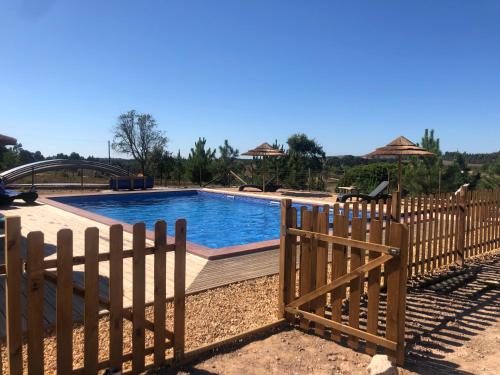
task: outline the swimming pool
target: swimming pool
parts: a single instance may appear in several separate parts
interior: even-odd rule
[[[187,237],[188,241],[213,249],[279,239],[280,213],[280,202],[276,200],[259,199],[241,196],[207,192],[197,190],[181,191],[95,195],[52,197],[52,200],[121,222],[132,224],[142,221],[146,224],[147,229],[152,230],[155,222],[160,219],[166,221],[168,225],[168,233],[173,236],[175,219],[183,218],[187,220]]]

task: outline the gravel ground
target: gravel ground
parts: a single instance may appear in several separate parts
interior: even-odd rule
[[[203,345],[232,336],[277,320],[278,282],[278,276],[271,276],[237,283],[186,297],[186,350],[194,349]],[[45,365],[47,374],[54,374],[56,369],[56,353],[57,345],[54,335],[48,334],[45,340]],[[99,328],[99,360],[106,360],[109,354],[106,349],[109,342],[109,320],[106,316],[100,319]],[[73,338],[74,354],[73,367],[78,368],[83,366],[83,328],[76,324]],[[124,353],[131,352],[131,338],[132,324],[128,320],[124,320]],[[167,303],[167,311],[166,323],[170,330],[173,324],[173,312],[172,303]],[[146,330],[146,348],[153,345],[153,334]],[[2,361],[5,374],[7,359],[4,345],[2,345]],[[147,319],[153,320],[153,307],[147,307],[146,312]],[[23,354],[26,363],[27,350],[26,346],[23,346]],[[124,364],[124,370],[130,369],[131,363]],[[146,358],[146,363],[152,363],[153,357]],[[172,355],[168,351],[166,355]]]
[[[405,369],[400,373],[418,373],[431,374],[464,373],[498,374],[500,369],[497,359],[500,340],[500,290],[493,283],[488,286],[485,282],[500,282],[500,253],[470,262],[480,268],[475,279],[457,287],[452,292],[442,293],[413,287],[411,280],[407,306],[407,359]],[[328,340],[295,330],[287,330],[262,339],[255,340],[242,347],[231,348],[182,370],[186,373],[208,374],[275,373],[291,374],[300,373],[324,374],[339,373],[364,373],[369,357]],[[276,321],[278,293],[278,276],[272,276],[242,282],[211,290],[187,297],[186,306],[186,349],[188,350]],[[54,337],[49,335],[45,340],[46,373],[55,373],[56,344]],[[76,325],[74,335],[74,368],[81,367],[83,359],[83,333],[81,327]],[[100,322],[100,360],[106,359],[108,353],[104,350],[108,342],[108,319],[104,316]],[[172,327],[172,306],[167,304],[167,326]],[[124,352],[129,352],[131,348],[130,335],[124,337]],[[153,336],[146,331],[147,346],[152,346]],[[124,331],[131,333],[131,322],[124,321]],[[2,347],[2,362],[6,365],[5,348]],[[152,319],[153,308],[148,308],[145,313]],[[130,364],[125,364],[124,369],[130,368]],[[174,370],[162,370],[168,374]],[[22,351],[26,358],[26,347]]]

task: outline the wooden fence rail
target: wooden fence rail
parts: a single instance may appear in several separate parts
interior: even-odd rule
[[[146,247],[145,224],[140,223],[133,225],[133,249],[123,251],[123,229],[121,225],[110,226],[109,252],[99,252],[99,232],[97,228],[88,228],[85,232],[85,256],[73,257],[73,232],[68,229],[59,230],[57,237],[57,259],[44,260],[44,237],[42,232],[32,232],[27,235],[27,252],[24,260],[21,251],[21,222],[19,217],[7,217],[6,222],[5,251],[6,303],[6,345],[9,374],[23,374],[23,342],[27,348],[26,366],[29,374],[43,374],[46,369],[44,361],[44,286],[46,282],[56,283],[56,358],[58,374],[84,373],[97,374],[99,370],[110,368],[121,368],[125,362],[131,361],[133,373],[141,373],[146,369],[145,358],[149,355],[154,355],[154,365],[159,366],[166,362],[166,349],[173,348],[173,361],[181,361],[184,355],[186,241],[186,220],[178,220],[175,225],[175,244],[167,244],[167,227],[165,222],[159,220],[155,225],[155,247]],[[84,363],[82,368],[73,368],[73,293],[84,297],[84,316],[83,329]],[[175,251],[173,317],[173,330],[166,329],[166,254],[170,251]],[[148,320],[145,315],[146,259],[148,255],[154,256],[154,320]],[[123,261],[132,257],[133,276],[132,309],[123,309]],[[99,312],[103,309],[109,310],[109,340],[105,346],[99,344]],[[99,267],[103,262],[109,263],[109,297],[99,295]],[[84,286],[78,285],[73,278],[74,266],[84,264]],[[131,352],[123,352],[124,333],[132,339]],[[154,336],[154,346],[146,347],[145,330],[151,331]],[[26,338],[22,334],[22,307],[24,305],[27,323]],[[132,322],[131,332],[124,331],[124,319]],[[27,278],[26,298],[22,294],[22,278]],[[98,354],[109,351],[109,358],[103,360]],[[22,297],[27,301],[23,305]]]
[[[411,197],[403,200],[399,208],[394,205],[396,196],[386,202],[347,202],[343,205],[306,207],[295,208],[289,200],[282,201],[281,219],[280,280],[280,314],[289,320],[300,316],[300,327],[306,330],[313,327],[317,334],[324,334],[327,327],[333,339],[340,340],[342,334],[348,335],[349,346],[357,347],[359,338],[365,340],[367,353],[374,354],[377,346],[385,347],[400,364],[403,360],[406,281],[408,276],[425,274],[452,263],[461,264],[465,259],[500,248],[500,190],[470,192],[463,186],[457,194],[443,194],[432,196]],[[381,290],[385,290],[386,307],[385,332],[379,325],[383,313],[380,306]],[[363,323],[359,318],[361,309],[365,310]],[[366,305],[361,304],[363,294]]]
[[[383,206],[372,205],[372,216],[370,222],[370,239],[366,242],[367,228],[367,203],[346,204],[342,212],[338,204],[333,207],[333,233],[329,235],[330,221],[330,208],[327,204],[321,209],[315,205],[311,210],[305,207],[300,208],[300,218],[289,200],[283,200],[281,208],[280,288],[280,313],[292,323],[297,317],[301,328],[307,330],[313,328],[318,335],[329,335],[338,342],[346,334],[350,348],[358,348],[360,338],[366,342],[366,352],[374,354],[378,346],[383,348],[401,365],[404,360],[404,334],[408,241],[408,230],[405,224],[391,223],[384,214]],[[381,303],[381,271],[383,267],[386,279],[385,304]],[[384,327],[379,325],[379,321],[385,321]],[[363,309],[366,319],[360,316]],[[362,294],[368,297],[362,301]],[[387,226],[384,234],[384,221]]]
[[[468,191],[466,187],[462,187],[456,194],[443,194],[410,198],[403,200],[401,221],[407,225],[410,231],[408,248],[409,252],[408,272],[409,276],[427,273],[437,268],[454,263],[461,264],[465,259],[500,248],[500,189],[488,191]]]
[[[55,259],[44,259],[44,235],[40,232],[30,232],[26,238],[26,254],[23,253],[20,217],[8,217],[6,221],[5,250],[5,264],[0,265],[0,273],[5,279],[6,325],[6,354],[9,374],[42,374],[47,370],[44,319],[44,295],[48,290],[47,283],[55,284],[56,304],[56,365],[58,374],[94,374],[103,369],[131,364],[131,372],[140,373],[150,366],[159,366],[167,362],[180,362],[228,341],[227,339],[185,352],[185,309],[186,221],[178,220],[175,225],[175,243],[167,243],[167,224],[162,221],[156,222],[154,246],[147,246],[144,223],[133,225],[133,247],[124,251],[123,228],[118,224],[109,228],[109,251],[100,251],[98,228],[87,228],[84,238],[84,256],[73,256],[73,232],[67,228],[58,232]],[[378,347],[384,348],[399,364],[403,363],[406,283],[408,275],[422,274],[443,266],[500,248],[500,190],[471,192],[463,187],[458,194],[444,194],[404,199],[400,207],[394,207],[394,200],[367,203],[349,202],[343,205],[303,207],[293,207],[290,200],[282,200],[280,238],[280,316],[290,321],[298,318],[302,329],[313,329],[318,335],[330,335],[335,341],[347,337],[349,347],[357,348],[362,340],[368,353],[375,354]],[[84,349],[83,367],[74,368],[74,348],[73,299],[75,295],[84,299],[83,345]],[[166,319],[166,276],[167,252],[174,252],[174,265],[173,329],[168,329]],[[154,296],[152,317],[145,315],[145,280],[147,255],[154,259]],[[123,300],[124,290],[123,271],[126,258],[132,260],[132,308],[124,308]],[[109,313],[109,338],[104,345],[99,330],[100,311],[104,309]],[[108,295],[99,293],[100,267],[109,267]],[[74,281],[75,268],[83,269],[84,281],[82,285]],[[152,335],[155,344],[146,347],[146,335]],[[131,346],[124,345],[124,336],[131,338]],[[172,358],[166,358],[167,349],[172,349]],[[152,356],[153,364],[146,363],[147,356]],[[258,330],[276,326],[281,320]],[[103,360],[102,353],[109,353]]]

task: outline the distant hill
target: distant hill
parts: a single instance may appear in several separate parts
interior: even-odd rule
[[[457,155],[462,154],[465,156],[465,161],[469,164],[481,165],[490,163],[496,160],[500,155],[500,151],[495,152],[491,153],[461,153],[457,151],[455,152],[450,152],[448,151],[444,153],[443,158],[444,161],[453,161]]]

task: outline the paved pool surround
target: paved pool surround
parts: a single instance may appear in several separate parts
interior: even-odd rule
[[[52,195],[39,198],[38,201],[106,225],[113,225],[117,224],[122,225],[125,231],[132,233],[132,225],[124,222],[64,203],[57,200],[58,198],[63,199],[83,197],[90,198],[94,196],[98,199],[107,196],[142,194],[165,194],[180,195],[204,193],[212,195],[219,194],[222,196],[233,196],[237,199],[262,203],[271,201],[278,202],[286,198],[282,197],[266,197],[260,196],[256,197],[246,193],[235,193],[224,191],[219,191],[200,189],[178,189],[174,190],[156,190],[129,192],[88,193],[73,195]],[[215,248],[211,248],[191,241],[187,241],[186,246],[187,251],[193,254],[209,260],[212,260],[236,256],[279,248],[279,238],[274,239],[238,245]],[[146,237],[150,240],[154,240],[154,232],[150,230],[146,230]],[[311,202],[304,200],[298,200],[294,199],[294,203],[298,203],[310,205]],[[168,243],[173,243],[175,239],[171,236],[167,236]],[[189,221],[187,229],[189,232]]]

